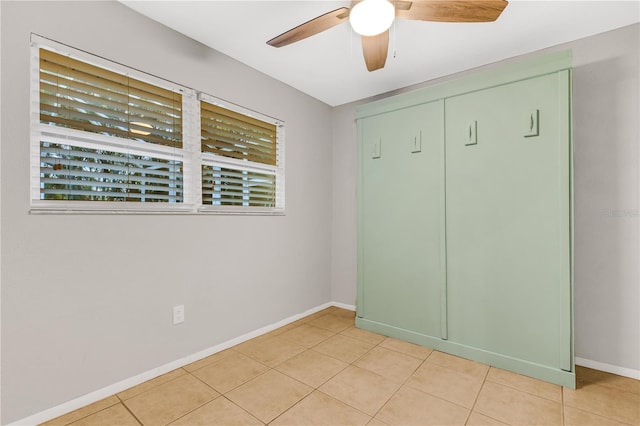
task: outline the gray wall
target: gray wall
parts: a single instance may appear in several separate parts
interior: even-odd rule
[[[640,135],[639,80],[640,24],[558,46],[545,51],[573,49],[574,75],[575,210],[575,340],[577,357],[637,371],[640,367],[639,227],[639,145]],[[333,113],[333,265],[332,300],[350,304],[355,304],[357,272],[356,231],[356,177],[357,163],[355,113],[357,105],[376,99],[457,78],[484,70],[492,69],[521,58],[510,60],[406,88],[395,92],[334,108]]]
[[[2,78],[2,230],[2,424],[14,421],[302,312],[331,300],[331,180],[326,178],[331,160],[331,107],[147,19],[116,2],[1,2]],[[29,91],[30,31],[284,120],[286,124],[286,217],[194,215],[29,215]],[[186,322],[178,326],[171,326],[171,306],[185,304]]]

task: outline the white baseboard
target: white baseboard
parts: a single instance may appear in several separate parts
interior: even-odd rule
[[[9,424],[8,426],[17,426],[36,425],[55,418],[98,401],[169,372],[241,343],[291,323],[317,312],[332,306],[355,311],[355,306],[334,302],[328,302],[280,321],[258,329],[222,343],[142,373],[64,403]]]
[[[8,426],[37,425],[108,397],[181,367],[256,337],[274,330],[331,306],[354,311],[356,310],[356,306],[337,302],[329,302],[258,329],[222,343],[158,367],[100,389],[54,407],[12,423]],[[640,371],[576,357],[574,362],[578,365],[640,380]]]
[[[636,370],[618,366],[600,362],[590,360],[578,357],[576,357],[575,360],[576,365],[594,369],[618,375],[640,380],[640,370]]]
[[[340,302],[332,302],[331,305],[336,307],[352,311],[356,311],[356,306],[354,305],[345,304]]]

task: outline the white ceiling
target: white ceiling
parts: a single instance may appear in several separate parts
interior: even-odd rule
[[[359,38],[346,23],[291,45],[280,48],[269,47],[265,41],[310,19],[342,6],[349,6],[351,1],[276,1],[268,0],[246,1],[156,1],[120,0],[124,4],[140,13],[330,105],[335,106],[544,48],[635,23],[640,21],[640,1],[535,1],[513,0],[495,23],[443,23],[397,20],[391,30],[389,55],[385,68],[372,72],[366,71]]]

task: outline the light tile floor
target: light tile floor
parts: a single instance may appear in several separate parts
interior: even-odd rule
[[[98,425],[102,426],[139,425],[311,425],[632,425],[640,425],[640,381],[578,367],[578,390],[572,390],[355,328],[353,312],[331,307],[274,331],[176,370],[46,423],[46,425]]]

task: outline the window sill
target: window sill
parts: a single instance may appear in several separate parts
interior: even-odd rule
[[[130,207],[120,208],[92,206],[91,207],[77,206],[31,206],[28,214],[39,215],[146,215],[211,215],[278,216],[286,216],[285,209],[265,209],[243,208],[219,208],[203,207],[197,208],[188,206],[172,208],[160,207],[154,208]]]

